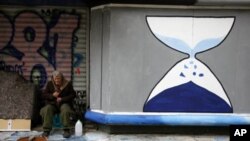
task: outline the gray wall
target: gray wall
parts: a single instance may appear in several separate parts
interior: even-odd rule
[[[250,53],[249,43],[250,27],[248,26],[250,21],[250,10],[246,10],[198,9],[196,8],[182,9],[158,8],[116,7],[111,5],[92,9],[91,13],[90,48],[90,108],[94,110],[101,110],[107,112],[142,112],[143,106],[151,91],[157,83],[164,75],[172,67],[179,61],[188,56],[167,47],[157,40],[150,31],[146,23],[145,17],[148,15],[163,16],[236,16],[235,24],[231,32],[225,41],[220,46],[213,49],[197,55],[197,57],[208,66],[220,81],[225,89],[233,107],[234,113],[250,113],[250,105],[248,101],[250,98],[249,90],[250,78],[249,52]]]

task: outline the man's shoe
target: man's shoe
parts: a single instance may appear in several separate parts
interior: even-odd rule
[[[50,133],[50,131],[44,131],[42,134],[42,136],[48,137]]]
[[[63,137],[66,138],[70,138],[71,134],[70,135],[70,130],[66,129],[68,130],[64,130]]]

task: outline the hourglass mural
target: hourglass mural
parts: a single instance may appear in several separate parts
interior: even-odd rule
[[[168,47],[178,51],[189,55],[189,57],[181,60],[168,71],[156,85],[152,90],[144,105],[143,112],[175,112],[220,113],[232,113],[233,109],[230,101],[222,85],[217,77],[212,72],[206,64],[196,58],[196,54],[207,51],[221,44],[230,32],[233,26],[235,18],[233,17],[156,17],[148,16],[146,19],[148,26],[151,31],[156,38]]]

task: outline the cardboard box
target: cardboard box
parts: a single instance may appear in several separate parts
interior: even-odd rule
[[[31,131],[31,119],[0,119],[0,131]]]

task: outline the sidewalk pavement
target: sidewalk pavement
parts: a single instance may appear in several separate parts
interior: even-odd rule
[[[70,138],[67,139],[63,138],[61,130],[53,130],[50,135],[48,139],[48,141],[229,141],[229,136],[227,135],[193,135],[173,134],[109,134],[105,132],[99,131],[89,131],[83,134],[83,136],[77,137],[73,134]],[[23,137],[40,135],[43,133],[40,131],[30,131],[28,132],[0,132],[0,141],[15,141],[20,138]]]

